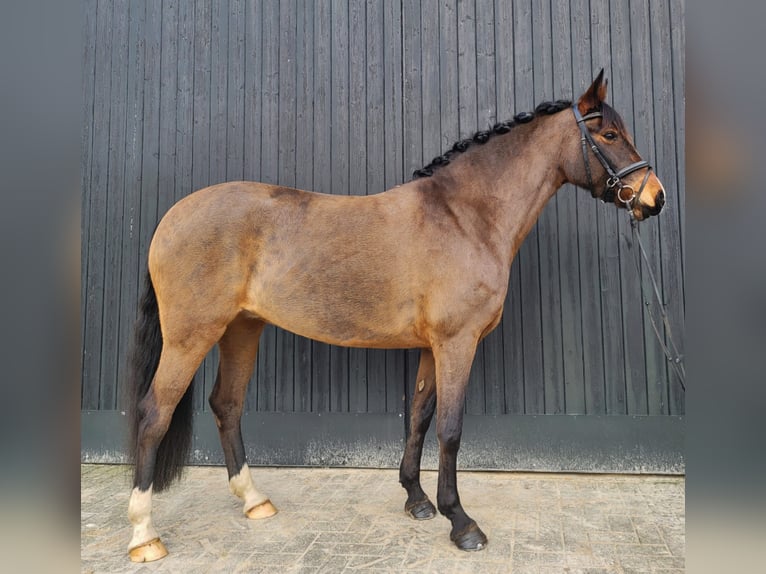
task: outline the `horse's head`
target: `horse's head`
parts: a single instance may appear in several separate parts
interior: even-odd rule
[[[614,109],[605,103],[607,84],[603,77],[603,68],[592,84],[573,106],[573,123],[579,127],[577,134],[577,149],[571,148],[576,161],[569,162],[570,168],[567,178],[571,183],[590,190],[593,196],[629,209],[638,221],[660,212],[665,202],[664,188],[649,164],[642,159],[635,148],[632,137],[621,118]]]

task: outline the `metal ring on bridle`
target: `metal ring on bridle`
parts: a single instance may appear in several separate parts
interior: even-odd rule
[[[636,198],[636,193],[633,187],[626,185],[622,184],[619,188],[617,192],[617,196],[618,200],[627,206],[630,206]],[[630,190],[631,194],[627,199],[623,197],[623,191],[627,189]]]

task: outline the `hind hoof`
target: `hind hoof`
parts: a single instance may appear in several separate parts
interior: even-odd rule
[[[427,497],[425,500],[405,505],[405,512],[412,518],[416,520],[426,520],[434,518],[436,515],[436,509],[429,499]]]
[[[451,535],[451,539],[460,550],[469,551],[478,551],[483,549],[487,546],[488,539],[475,522],[473,522],[460,533]]]
[[[270,500],[266,500],[266,501],[260,504],[253,507],[246,512],[246,516],[250,519],[263,519],[271,517],[275,515],[278,511],[274,505],[272,504]]]
[[[166,548],[159,538],[157,538],[129,550],[129,557],[131,561],[139,563],[155,561],[163,558],[169,554]]]

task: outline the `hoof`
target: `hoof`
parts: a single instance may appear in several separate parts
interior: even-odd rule
[[[149,562],[161,559],[167,556],[168,552],[166,548],[159,538],[155,538],[155,539],[129,550],[129,557],[131,561],[140,563],[145,562]]]
[[[474,521],[461,532],[451,535],[451,539],[459,549],[466,551],[478,551],[483,549],[486,547],[488,540],[486,536],[477,525]]]
[[[412,518],[416,520],[426,520],[434,518],[436,515],[436,509],[429,499],[427,498],[424,500],[413,503],[409,503],[405,505],[405,512]]]
[[[266,501],[260,504],[253,507],[246,512],[246,516],[250,519],[263,519],[268,518],[274,516],[278,512],[275,506],[271,502],[270,500],[266,500]]]

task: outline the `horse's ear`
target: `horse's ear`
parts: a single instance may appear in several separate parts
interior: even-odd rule
[[[602,68],[600,72],[589,88],[578,100],[578,108],[581,114],[585,115],[590,110],[599,109],[601,104],[606,98],[608,81],[604,79],[604,69]]]

